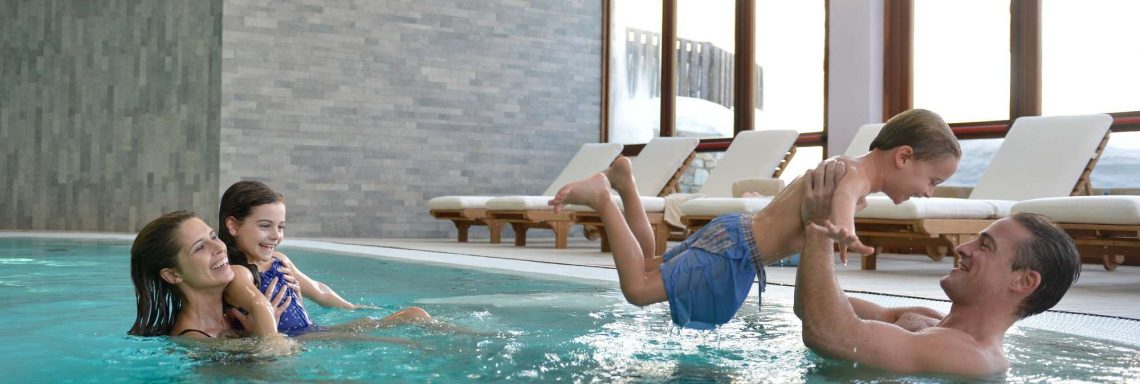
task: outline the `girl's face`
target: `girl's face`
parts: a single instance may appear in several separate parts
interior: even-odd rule
[[[181,247],[177,259],[177,268],[165,268],[161,272],[163,278],[173,284],[183,284],[196,288],[223,287],[233,279],[234,273],[229,267],[226,245],[217,237],[216,232],[208,225],[199,218],[190,218],[182,223],[177,230],[177,241]]]
[[[958,164],[958,158],[949,155],[925,160],[918,160],[911,156],[896,162],[899,166],[898,171],[885,186],[883,192],[887,194],[895,204],[899,204],[913,197],[931,197],[935,187],[951,177],[956,171]]]
[[[227,224],[238,248],[247,255],[250,262],[261,260],[270,260],[275,252],[276,247],[280,244],[284,237],[286,208],[283,202],[275,202],[254,207],[250,215],[240,222],[233,220],[227,220]]]

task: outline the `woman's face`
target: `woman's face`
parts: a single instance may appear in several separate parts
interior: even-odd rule
[[[204,287],[225,286],[233,279],[234,273],[229,266],[226,246],[217,236],[216,232],[208,225],[197,217],[186,220],[178,228],[177,240],[180,246],[180,251],[177,258],[177,266],[173,271],[169,268],[163,270],[164,276],[169,281],[173,278],[175,284],[184,283],[192,287]],[[166,276],[172,272],[174,276]]]
[[[284,202],[275,202],[254,207],[249,215],[242,221],[234,223],[232,233],[236,244],[240,250],[246,254],[250,262],[261,260],[268,260],[272,258],[276,248],[284,238],[285,220],[286,211]]]

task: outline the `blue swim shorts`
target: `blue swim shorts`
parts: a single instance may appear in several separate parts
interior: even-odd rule
[[[663,262],[660,268],[673,322],[681,327],[697,329],[712,329],[731,320],[746,298],[759,271],[761,276],[760,292],[764,290],[765,281],[763,267],[757,268],[753,258],[759,255],[751,227],[752,215],[734,213],[717,217],[679,245],[668,250],[663,256]]]

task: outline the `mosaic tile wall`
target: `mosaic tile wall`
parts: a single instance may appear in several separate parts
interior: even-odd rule
[[[244,178],[263,181],[286,195],[290,236],[365,237],[440,237],[454,234],[451,223],[430,218],[425,204],[430,197],[453,194],[540,194],[583,143],[597,142],[599,129],[601,2],[595,0],[489,1],[445,0],[389,1],[358,0],[333,2],[309,0],[271,1],[229,0],[225,1],[222,67],[221,154],[219,191]]]
[[[221,0],[190,1],[90,0],[1,0],[0,9],[0,229],[65,230],[132,232],[163,212],[178,209],[194,209],[211,218],[218,202]]]

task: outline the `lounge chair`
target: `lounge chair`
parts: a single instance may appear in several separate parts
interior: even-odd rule
[[[490,243],[501,243],[502,222],[487,221],[486,208],[486,203],[496,196],[444,196],[434,198],[428,201],[428,207],[432,216],[436,218],[452,221],[458,230],[458,242],[467,242],[469,228],[474,225],[484,225],[489,227]],[[607,168],[620,153],[623,145],[614,143],[589,143],[583,145],[558,176],[545,191],[543,195],[552,195],[562,186],[571,181],[587,177]]]
[[[876,268],[877,255],[884,246],[922,248],[931,259],[938,261],[945,255],[957,256],[954,247],[975,238],[976,234],[995,220],[1008,216],[1012,206],[1020,201],[1039,198],[1086,194],[1091,192],[1088,176],[1107,143],[1111,116],[1103,114],[1094,115],[1023,117],[1015,121],[998,151],[967,199],[947,198],[931,198],[911,199],[896,206],[886,197],[868,196],[866,208],[856,214],[856,231],[863,243],[876,248],[876,253],[862,257],[862,268],[869,271]]]
[[[486,202],[486,221],[498,223],[509,223],[515,233],[515,246],[526,246],[526,235],[528,230],[532,228],[552,229],[555,233],[555,248],[564,249],[567,245],[567,238],[572,221],[571,211],[566,210],[556,213],[548,203],[558,189],[572,181],[584,178],[604,169],[604,167],[588,174],[564,181],[560,178],[541,196],[510,196],[493,198]],[[634,166],[634,175],[637,180],[639,189],[657,193],[666,194],[675,189],[681,175],[693,157],[699,139],[690,137],[659,137],[651,140],[633,160]],[[613,161],[612,157],[607,160],[607,166]]]
[[[699,190],[699,194],[715,198],[731,198],[735,180],[763,177],[777,178],[795,153],[794,143],[798,137],[798,132],[793,130],[742,131],[735,137],[723,157],[710,172],[707,181]],[[641,200],[654,231],[657,253],[661,254],[665,250],[671,226],[665,221],[667,198],[660,194],[656,196],[642,196]],[[574,212],[573,219],[575,223],[597,228],[602,235],[601,248],[603,252],[609,251],[609,245],[600,216],[589,207],[571,205],[566,208]],[[633,163],[633,168],[636,173],[641,163]],[[620,199],[615,196],[614,201],[621,207]],[[645,191],[640,184],[640,178],[638,191]]]
[[[1140,196],[1113,195],[1115,196],[1080,196],[1034,199],[1017,203],[1011,208],[1011,212],[1024,212],[1044,215],[1049,217],[1065,230],[1074,240],[1083,257],[1087,259],[1099,259],[1105,269],[1111,271],[1124,261],[1124,255],[1140,255]]]
[[[687,201],[681,205],[682,221],[690,232],[694,232],[716,217],[728,213],[756,213],[763,209],[783,185],[772,179],[779,178],[782,168],[774,172],[771,178],[753,179],[739,179],[740,183],[756,185],[760,188],[741,187],[741,191],[758,192],[766,196],[752,197],[740,197],[741,193],[736,193],[726,196],[699,198]],[[867,124],[859,128],[844,155],[850,157],[857,157],[867,153],[870,144],[885,124]]]

